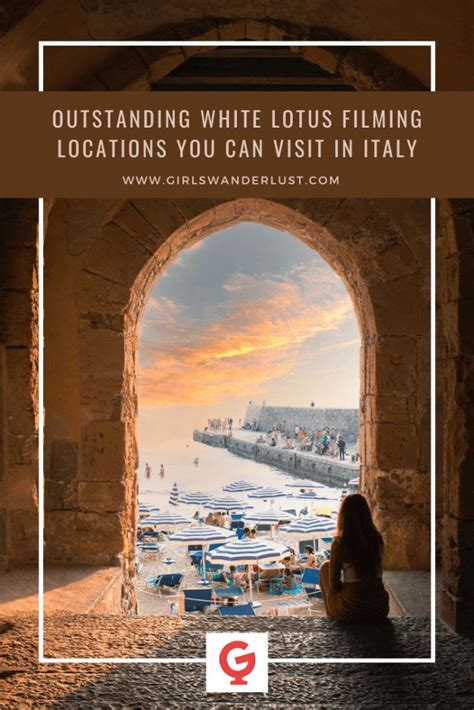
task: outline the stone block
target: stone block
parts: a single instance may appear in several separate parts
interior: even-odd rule
[[[117,564],[124,547],[124,539],[120,514],[108,513],[94,513],[59,511],[50,511],[45,515],[45,535],[46,541],[45,556],[47,561],[52,562],[98,565],[106,565]]]
[[[368,294],[371,302],[373,322],[372,331],[382,335],[418,336],[429,334],[429,295],[425,288],[425,282],[417,275],[411,275],[384,283],[372,284],[368,286]]]
[[[17,564],[26,563],[36,563],[38,558],[38,515],[37,511],[12,510],[9,514],[9,534],[12,544],[10,550],[10,557],[12,562]]]
[[[310,63],[319,65],[321,67],[326,71],[332,74],[336,73],[342,52],[337,50],[337,48],[325,47],[316,47],[304,47],[303,52],[303,58]]]
[[[83,457],[81,475],[81,480],[88,481],[119,482],[125,480],[128,468],[134,461],[134,454],[132,450],[134,443],[132,426],[122,421],[93,421],[84,425],[83,432]]]
[[[366,462],[367,466],[384,470],[399,469],[409,469],[414,470],[418,467],[420,443],[418,439],[416,425],[409,423],[380,423],[376,424],[366,424],[366,439],[367,443],[366,456]]]
[[[119,373],[123,372],[125,358],[124,347],[124,333],[113,329],[87,327],[83,327],[79,335],[80,357],[80,362],[81,370],[83,375],[93,374],[99,384],[102,375],[107,379],[113,373]]]
[[[116,225],[109,223],[104,227],[102,239],[96,242],[83,258],[83,269],[97,275],[102,276],[116,283],[128,287],[132,286],[138,275],[150,257],[150,252],[132,237]]]
[[[151,83],[158,82],[168,74],[170,73],[185,61],[185,56],[181,47],[176,48],[162,49],[161,53],[158,55],[148,67],[149,74]]]
[[[164,239],[170,236],[177,230],[186,224],[186,220],[172,201],[164,199],[150,200],[152,199],[134,199],[133,203],[139,211],[145,218],[159,233]]]
[[[130,300],[130,289],[122,284],[115,283],[98,275],[82,271],[77,285],[76,294],[76,298],[80,308],[81,313],[85,314],[90,312],[123,315],[125,308]]]
[[[5,348],[5,398],[4,403],[7,420],[8,433],[22,436],[36,433],[37,400],[37,353],[33,350],[26,348]]]
[[[126,493],[126,486],[121,482],[110,482],[89,481],[85,482],[79,482],[79,504],[81,509],[85,512],[117,512],[125,509],[127,500]]]
[[[119,56],[114,59],[109,66],[101,70],[97,75],[100,80],[109,90],[114,91],[126,90],[131,91],[148,91],[150,88],[150,76],[146,65],[141,57],[135,48],[128,47],[123,49]]]
[[[18,289],[31,290],[37,287],[36,262],[36,251],[35,247],[18,247],[10,246],[4,244],[2,248],[2,258],[0,261],[0,284],[2,288],[9,289]]]
[[[18,347],[21,346],[31,347],[32,343],[37,343],[37,300],[35,291],[11,291],[5,290],[2,294],[2,307],[0,311],[0,339],[5,345]]]
[[[78,475],[78,446],[77,442],[64,440],[54,440],[51,445],[51,450],[49,467],[47,475],[49,479],[57,481],[72,481],[76,479]]]
[[[447,250],[448,254],[465,253],[474,251],[474,233],[471,220],[468,215],[459,215],[451,218],[446,221],[446,232]]]
[[[366,372],[367,394],[378,396],[387,396],[416,398],[418,388],[417,351],[418,339],[400,336],[396,337],[385,337],[377,337],[366,349]]]
[[[17,510],[32,511],[37,510],[37,471],[36,467],[24,465],[19,465],[6,468],[0,487],[0,495],[1,499],[8,502],[8,508],[11,510]]]
[[[127,203],[124,208],[115,214],[112,221],[135,239],[153,255],[163,242],[163,237],[157,232],[152,224],[146,220],[133,203]]]
[[[45,491],[44,498],[46,511],[57,510],[76,510],[78,507],[77,481],[67,481],[45,480]]]
[[[6,556],[8,552],[7,531],[7,521],[8,511],[4,508],[0,508],[0,556]]]
[[[38,443],[36,435],[28,435],[24,436],[16,434],[11,434],[8,436],[7,457],[8,463],[14,465],[29,465],[37,462],[37,449]]]
[[[242,40],[246,39],[246,19],[240,19],[238,20],[230,20],[227,22],[219,21],[218,28],[218,39],[222,41],[229,40]]]
[[[403,422],[416,422],[415,398],[408,396],[399,396],[395,394],[387,395],[383,394],[381,395],[370,395],[365,397],[366,409],[366,421],[371,423],[390,422],[394,423]]]

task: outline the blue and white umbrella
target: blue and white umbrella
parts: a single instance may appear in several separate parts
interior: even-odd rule
[[[300,539],[308,538],[313,540],[313,548],[318,549],[316,542],[317,538],[333,536],[336,531],[336,523],[332,519],[322,516],[303,516],[282,527],[282,531],[291,534]]]
[[[334,497],[321,496],[321,495],[313,491],[307,491],[309,492],[301,493],[295,496],[296,498],[311,501],[311,511],[313,511],[314,503],[316,501],[320,502],[324,501],[328,501],[335,502],[336,498]]]
[[[176,481],[173,485],[169,500],[169,505],[175,506],[175,508],[178,504],[179,497],[177,483],[176,485]]]
[[[194,504],[200,506],[208,501],[212,498],[212,494],[198,491],[196,492],[188,492],[184,494],[180,497],[179,502],[189,504]]]
[[[229,497],[225,497],[219,498],[215,497],[203,505],[207,509],[217,511],[234,511],[241,510],[239,511],[250,509],[254,506],[249,505],[249,504],[235,498]]]
[[[210,552],[208,557],[213,564],[236,565],[248,565],[248,574],[250,598],[253,603],[253,597],[252,582],[250,570],[250,566],[265,563],[277,562],[288,555],[289,549],[284,545],[278,544],[272,541],[243,539],[229,542]]]
[[[256,511],[249,513],[245,513],[244,520],[245,525],[252,523],[271,524],[271,531],[272,539],[274,536],[274,527],[279,523],[282,518],[286,520],[295,516],[289,515],[285,513],[281,513],[278,511],[271,510],[260,512]]]
[[[284,486],[297,488],[301,490],[309,490],[319,488],[324,488],[324,485],[313,481],[314,482],[308,481],[299,480],[284,484],[286,485]]]
[[[158,513],[150,516],[143,521],[143,526],[153,527],[162,526],[173,526],[184,525],[190,523],[190,519],[174,512],[165,511],[162,513]]]
[[[275,498],[286,497],[287,495],[286,493],[278,489],[270,487],[261,488],[247,494],[249,498],[253,498],[266,500],[270,500],[270,507],[273,507],[273,502]]]
[[[262,487],[245,481],[241,479],[240,481],[236,481],[229,484],[223,486],[223,490],[227,492],[235,493],[240,492],[246,492],[260,488]]]
[[[188,544],[197,544],[203,546],[203,576],[205,579],[205,574],[206,556],[205,552],[209,544],[224,542],[237,537],[235,532],[224,528],[204,524],[188,527],[171,535],[169,541],[185,542]]]

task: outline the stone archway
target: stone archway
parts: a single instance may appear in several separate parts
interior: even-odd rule
[[[392,568],[427,568],[429,557],[429,381],[429,330],[427,278],[428,212],[426,202],[350,200],[275,200],[244,199],[217,203],[206,200],[136,200],[128,203],[81,201],[58,201],[50,216],[46,252],[47,275],[46,308],[46,392],[47,420],[46,445],[48,506],[46,532],[48,560],[124,565],[124,607],[133,607],[133,594],[137,459],[135,441],[136,396],[135,387],[135,356],[139,319],[150,288],[178,252],[215,231],[242,221],[260,222],[291,233],[319,252],[345,281],[358,316],[362,341],[361,368],[361,431],[362,485],[387,540],[387,565]]]

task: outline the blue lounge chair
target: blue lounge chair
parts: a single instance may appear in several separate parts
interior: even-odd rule
[[[305,555],[305,547],[309,546],[310,547],[314,550],[315,549],[314,547],[313,540],[308,540],[304,541],[304,540],[299,542],[299,551],[300,555]],[[315,552],[316,550],[317,552],[317,546],[316,548]]]
[[[151,585],[154,589],[158,591],[161,597],[161,592],[163,588],[178,589],[184,577],[184,575],[180,573],[170,573],[156,576],[147,580],[146,585]]]
[[[219,614],[222,616],[256,616],[255,610],[250,602],[245,604],[233,606],[219,607]]]
[[[183,590],[185,603],[185,613],[196,612],[204,612],[205,609],[212,604],[213,588],[201,588],[199,589],[187,589]]]
[[[237,537],[239,540],[243,539],[244,535],[244,528],[238,528],[236,531]]]
[[[234,530],[243,529],[244,529],[244,522],[241,520],[234,520],[231,522],[230,529]]]
[[[260,532],[271,532],[272,525],[264,523],[260,523],[256,525],[256,530]]]
[[[189,553],[197,551],[201,551],[202,553],[202,545],[191,544],[187,546],[188,552]]]
[[[303,588],[309,599],[314,598],[322,598],[322,593],[320,587],[320,573],[319,569],[315,568],[305,568],[303,574],[301,578],[301,584]]]

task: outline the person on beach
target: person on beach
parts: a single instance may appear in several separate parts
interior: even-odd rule
[[[152,470],[148,462],[145,465],[145,477],[148,479],[150,479]]]
[[[298,583],[291,568],[287,567],[284,572],[283,588],[293,590],[298,586]]]
[[[385,620],[389,612],[389,596],[382,582],[384,540],[373,522],[371,513],[365,497],[360,494],[352,494],[345,497],[339,510],[336,535],[331,547],[331,559],[322,563],[320,571],[320,582],[327,615],[342,621],[362,624],[379,623]]]
[[[312,546],[308,545],[304,549],[307,556],[306,560],[301,564],[301,569],[310,568],[316,568],[316,557]]]
[[[339,450],[339,456],[340,460],[345,460],[345,457],[346,443],[342,436],[338,439],[337,444],[337,446]]]
[[[164,478],[165,474],[165,470],[163,464],[162,465],[161,463],[159,472],[160,478]]]

